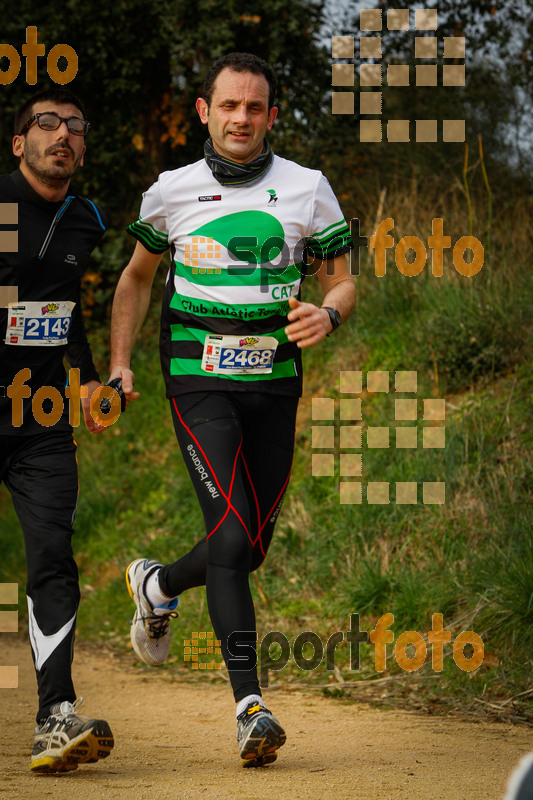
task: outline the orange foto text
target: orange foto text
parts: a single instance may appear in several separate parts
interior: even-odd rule
[[[31,403],[34,418],[42,427],[52,427],[62,418],[64,410],[64,400],[59,390],[52,386],[41,386],[33,395]],[[112,387],[101,385],[92,394],[90,400],[90,413],[94,421],[104,427],[108,427],[116,422],[121,412],[121,401],[119,395]],[[31,397],[31,388],[27,384],[31,377],[31,370],[27,367],[18,371],[14,377],[12,382],[7,388],[7,396],[11,399],[13,427],[21,427],[23,423],[23,400]],[[80,370],[72,367],[69,371],[69,379],[64,391],[69,413],[69,422],[74,428],[80,425],[80,400],[88,398],[88,388],[80,384]],[[110,410],[105,414],[100,411],[100,402],[107,398],[110,402]],[[49,400],[52,405],[50,411],[44,412],[43,405],[44,400]]]
[[[423,635],[416,631],[404,631],[397,639],[394,645],[394,657],[399,667],[405,671],[416,671],[425,663],[427,654],[427,646]],[[463,631],[453,640],[453,658],[457,666],[463,671],[469,672],[478,668],[484,660],[484,643],[480,636],[473,631]],[[394,621],[394,615],[386,612],[376,623],[376,627],[370,632],[369,637],[375,648],[375,668],[377,672],[383,672],[386,668],[387,655],[385,645],[394,643],[394,632],[388,628]],[[427,642],[432,645],[432,667],[434,671],[439,672],[443,670],[443,645],[451,643],[451,631],[443,629],[443,615],[435,612],[432,616],[432,629],[427,632]],[[407,653],[407,648],[410,644],[415,647],[415,653],[411,657]],[[464,649],[468,644],[473,652],[469,657],[465,656]]]
[[[78,59],[76,51],[69,44],[57,44],[50,49],[47,58],[46,64],[48,76],[56,83],[64,85],[71,82],[76,76],[78,69]],[[46,48],[44,44],[37,41],[38,31],[36,26],[27,26],[26,31],[26,41],[21,48],[22,55],[26,60],[26,83],[34,86],[37,82],[38,58],[46,55]],[[0,44],[0,63],[3,57],[9,61],[8,69],[0,69],[0,85],[11,84],[19,75],[21,68],[21,58],[15,47],[9,44]],[[68,64],[64,70],[59,69],[58,64],[60,58],[64,58]]]
[[[395,265],[404,276],[413,277],[421,273],[426,265],[427,255],[427,250],[422,240],[416,236],[403,236],[395,246],[394,238],[389,233],[394,227],[394,221],[391,217],[380,221],[375,233],[370,237],[370,248],[374,249],[375,275],[382,278],[386,273],[386,250],[394,248]],[[476,237],[470,235],[460,237],[454,244],[452,254],[453,263],[456,270],[465,277],[472,277],[480,271],[484,262],[484,249],[482,243]],[[434,218],[432,222],[432,233],[428,238],[427,243],[432,252],[431,274],[435,277],[443,277],[443,250],[450,248],[452,244],[450,236],[444,234],[442,218]],[[464,254],[468,249],[472,253],[472,259],[468,263],[465,259]],[[414,253],[414,260],[408,261],[405,254],[412,249]]]

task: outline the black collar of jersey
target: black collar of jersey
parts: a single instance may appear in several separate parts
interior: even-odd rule
[[[20,169],[18,169],[10,174],[10,177],[22,198],[33,204],[52,211],[57,211],[64,202],[64,200],[56,201],[51,201],[47,200],[34,190],[24,177]]]

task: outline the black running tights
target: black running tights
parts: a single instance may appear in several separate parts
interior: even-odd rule
[[[177,438],[204,516],[206,535],[186,555],[160,571],[160,587],[167,596],[179,595],[188,588],[205,584],[209,612],[216,637],[220,640],[236,702],[253,693],[260,694],[255,661],[256,627],[253,603],[249,586],[249,573],[258,568],[265,558],[289,480],[293,454],[295,422],[298,398],[257,392],[196,392],[172,398],[171,407]],[[253,665],[247,661],[237,665],[234,643],[236,639],[253,647]]]

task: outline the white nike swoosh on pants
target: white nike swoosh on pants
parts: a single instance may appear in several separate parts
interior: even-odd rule
[[[29,615],[29,634],[32,648],[34,653],[36,670],[40,671],[44,664],[54,651],[66,637],[74,626],[76,616],[76,612],[72,617],[61,629],[54,634],[50,635],[45,635],[41,630],[36,620],[33,609],[33,602],[31,598],[27,596]]]

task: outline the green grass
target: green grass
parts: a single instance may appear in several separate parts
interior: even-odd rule
[[[512,710],[516,719],[532,719],[526,705],[533,680],[533,541],[531,432],[533,380],[530,370],[532,287],[523,261],[506,254],[490,272],[488,267],[470,280],[448,271],[442,279],[431,278],[428,271],[413,279],[389,269],[385,278],[374,277],[372,265],[364,262],[356,282],[358,297],[355,316],[319,346],[304,353],[307,380],[299,414],[293,477],[266,564],[250,582],[256,600],[259,636],[278,629],[292,642],[301,631],[313,630],[325,641],[334,631],[347,631],[351,612],[361,614],[361,629],[372,630],[381,614],[393,612],[395,637],[405,630],[429,631],[432,614],[441,612],[454,637],[463,630],[475,630],[485,642],[485,663],[473,673],[461,672],[447,647],[444,670],[436,677],[429,660],[418,673],[402,674],[391,655],[386,673],[385,701],[462,709]],[[81,495],[76,522],[75,547],[81,575],[80,637],[126,651],[128,629],[133,607],[124,588],[123,571],[131,559],[144,555],[171,562],[187,551],[203,533],[203,521],[175,440],[160,373],[157,346],[157,300],[142,339],[135,352],[136,387],[142,394],[110,430],[95,438],[78,428]],[[416,450],[395,449],[393,434],[389,449],[369,449],[363,436],[363,481],[389,481],[392,501],[386,505],[340,505],[337,432],[335,476],[312,478],[312,424],[311,396],[339,398],[340,370],[390,370],[414,370],[418,372],[418,423],[418,440]],[[183,640],[194,631],[211,630],[203,589],[182,596],[168,670],[205,680],[208,673],[193,673],[183,662]],[[0,494],[2,553],[0,580],[24,582],[22,538],[6,492]],[[446,448],[422,448],[422,398],[446,397]],[[363,394],[363,425],[394,427],[394,391],[387,394]],[[347,643],[337,646],[337,665],[346,682],[379,678],[374,669],[374,645],[362,644],[360,672],[351,671]],[[272,685],[293,681],[327,687],[332,681],[323,664],[310,674],[291,664],[273,676]],[[422,481],[445,481],[447,501],[442,505],[422,504]],[[418,481],[418,504],[400,506],[393,501],[396,481]],[[105,373],[107,332],[93,331],[99,363]],[[360,697],[360,691],[344,688],[336,676],[332,693]],[[320,297],[312,284],[305,291],[307,299]],[[336,402],[335,428],[341,426]]]

